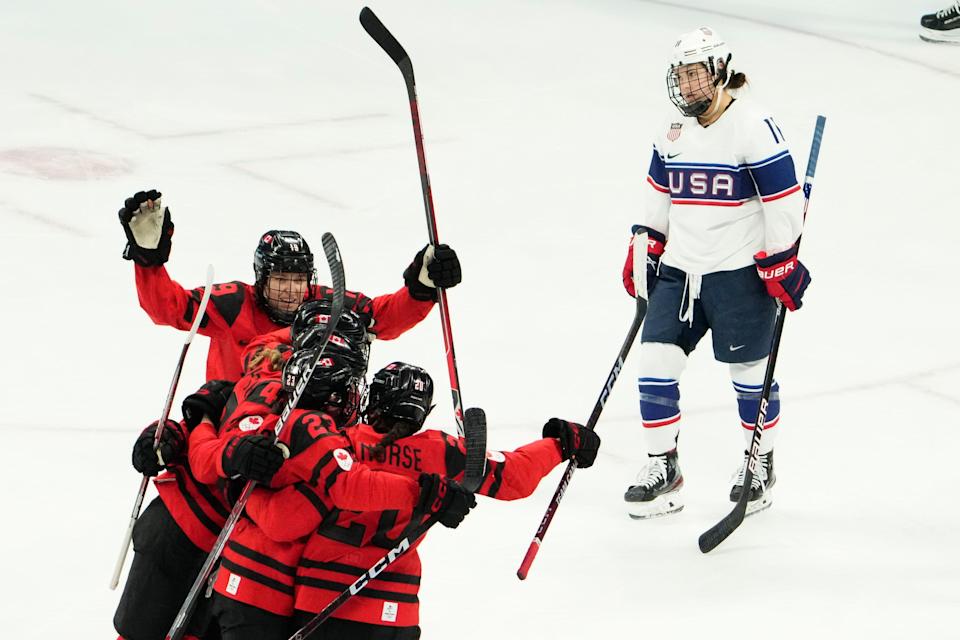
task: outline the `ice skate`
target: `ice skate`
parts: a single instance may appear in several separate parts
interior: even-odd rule
[[[650,455],[648,462],[638,475],[636,483],[628,488],[624,497],[630,517],[634,519],[647,519],[670,514],[682,510],[684,505],[679,491],[683,484],[683,478],[678,463],[677,450],[674,449],[664,454]]]
[[[920,38],[929,42],[941,43],[960,44],[960,2],[956,2],[950,6],[940,11],[922,16]]]
[[[772,488],[776,481],[772,450],[768,453],[759,455],[757,469],[752,479],[746,513],[746,517],[768,508],[772,505]],[[735,477],[729,496],[731,502],[738,502],[743,490],[745,475],[749,458],[749,453],[745,452],[744,459]]]

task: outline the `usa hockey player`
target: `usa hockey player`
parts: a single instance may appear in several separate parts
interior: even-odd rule
[[[240,353],[254,337],[290,324],[297,308],[304,300],[329,295],[329,288],[317,285],[313,254],[303,237],[295,231],[271,230],[261,236],[254,254],[255,281],[253,285],[238,281],[214,285],[206,316],[198,332],[211,338],[207,364],[207,378],[235,381],[241,376]],[[135,278],[140,305],[155,323],[187,330],[191,326],[202,295],[202,288],[187,290],[171,279],[164,266],[169,257],[174,228],[169,209],[161,205],[161,192],[154,190],[138,192],[126,201],[118,215],[128,240],[122,257],[135,262]],[[371,299],[360,293],[348,292],[348,307],[364,316],[377,338],[388,340],[397,337],[426,317],[434,305],[437,287],[450,288],[461,282],[461,268],[455,251],[446,245],[429,245],[419,251],[403,274],[405,286],[394,293],[382,295]]]
[[[777,299],[790,310],[798,309],[811,276],[797,257],[797,243],[802,227],[802,198],[790,152],[781,129],[770,113],[741,92],[747,78],[731,66],[732,55],[726,42],[713,29],[703,27],[678,37],[667,75],[668,96],[680,113],[667,119],[657,131],[648,174],[645,210],[635,228],[648,233],[647,261],[649,300],[639,351],[639,395],[648,461],[624,495],[630,515],[638,519],[679,511],[684,505],[679,491],[684,483],[677,456],[680,413],[678,381],[690,354],[709,328],[716,360],[728,364],[746,442],[750,443],[774,327]],[[774,482],[773,449],[780,412],[778,385],[773,383],[761,445],[759,468],[751,483],[748,514],[770,505]],[[746,456],[730,492],[730,500],[737,501],[743,489]],[[624,286],[633,295],[631,247],[623,272]]]

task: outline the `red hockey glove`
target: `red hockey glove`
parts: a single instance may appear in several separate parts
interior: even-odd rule
[[[219,425],[224,408],[232,393],[235,383],[224,380],[209,380],[197,391],[185,398],[182,404],[182,413],[187,427],[192,430],[199,424],[205,415],[215,424]]]
[[[594,464],[600,444],[600,438],[594,431],[579,424],[556,418],[551,418],[543,427],[543,438],[558,438],[561,449],[561,454],[564,459],[575,459],[579,468],[588,468]]]
[[[132,454],[132,463],[137,472],[150,476],[155,476],[169,465],[180,462],[184,459],[187,449],[187,443],[180,424],[172,420],[168,419],[162,432],[159,447],[154,451],[154,443],[158,420],[145,428],[135,442]]]
[[[457,528],[466,515],[477,504],[474,495],[454,481],[436,474],[420,474],[419,481],[421,491],[415,508],[415,512],[434,516],[443,525],[449,528]]]
[[[664,234],[643,225],[634,225],[631,233],[636,234],[638,230],[646,231],[648,235],[647,262],[647,289],[649,294],[656,282],[660,260],[665,248],[666,239]],[[634,256],[633,243],[631,239],[622,273],[624,287],[629,295],[635,298],[636,294],[633,277],[633,264]]]
[[[230,478],[241,477],[258,482],[268,482],[281,467],[287,455],[280,444],[274,442],[273,436],[259,435],[235,436],[230,440],[223,452],[221,465],[226,475]]]
[[[764,252],[760,252],[755,255],[755,259],[759,276],[766,286],[769,295],[780,300],[789,310],[794,311],[802,307],[802,297],[811,280],[811,276],[805,266],[798,260],[797,255],[798,247],[795,245],[785,251],[769,256]]]

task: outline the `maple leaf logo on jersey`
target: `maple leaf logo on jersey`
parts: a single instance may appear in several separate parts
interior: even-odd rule
[[[671,141],[671,142],[675,141],[679,138],[681,131],[682,123],[672,123],[669,131],[666,136],[667,140]]]
[[[343,449],[338,449],[334,451],[333,455],[337,463],[344,471],[348,471],[352,468],[353,460],[349,453]]]
[[[260,416],[249,416],[240,421],[238,427],[240,430],[245,432],[250,431],[254,431],[260,428],[263,423],[263,418]]]

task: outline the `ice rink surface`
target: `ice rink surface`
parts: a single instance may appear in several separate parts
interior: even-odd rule
[[[631,320],[632,306],[619,281],[626,240],[641,201],[652,135],[670,105],[663,80],[674,36],[706,23],[725,35],[756,96],[776,115],[802,174],[817,113],[828,119],[802,254],[814,277],[802,311],[787,318],[778,371],[783,401],[775,504],[706,557],[697,550],[696,537],[729,510],[727,480],[740,461],[743,444],[727,372],[704,348],[694,354],[682,382],[684,418],[680,444],[687,508],[673,518],[635,523],[625,515],[621,495],[645,460],[632,361],[597,426],[604,442],[596,467],[577,474],[526,583],[514,574],[561,473],[555,469],[532,498],[512,504],[484,500],[459,529],[434,531],[425,543],[421,614],[425,638],[960,638],[959,518],[956,506],[960,356],[956,286],[960,49],[923,43],[916,36],[920,14],[940,8],[913,0],[773,2],[722,0],[703,6],[663,1],[490,0],[486,2],[381,2],[371,6],[408,49],[414,62],[440,234],[462,257],[465,281],[449,295],[464,401],[488,412],[491,448],[509,449],[534,439],[551,415],[585,421]],[[106,586],[139,480],[128,461],[134,435],[158,416],[183,335],[153,325],[139,308],[116,211],[132,192],[158,187],[177,224],[169,272],[184,285],[199,285],[209,261],[222,281],[252,278],[251,257],[258,234],[269,228],[298,228],[318,250],[322,231],[334,232],[344,253],[348,287],[376,296],[402,286],[401,272],[427,238],[404,87],[398,70],[357,24],[360,3],[299,1],[165,2],[5,0],[0,7],[0,239],[1,327],[13,341],[2,373],[0,603],[3,638],[114,638],[111,621],[118,594]],[[430,426],[453,429],[438,313],[397,341],[374,345],[370,371],[399,358],[432,371],[439,390]],[[202,382],[207,339],[198,339],[189,355],[177,401]]]

